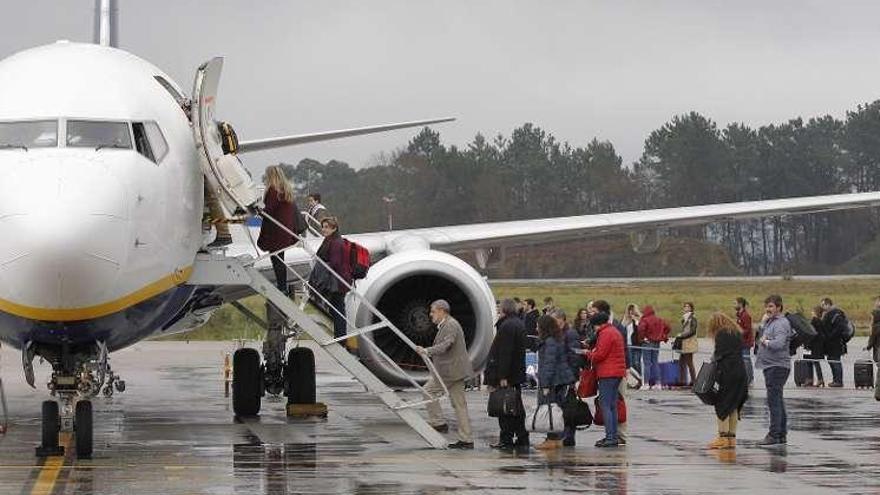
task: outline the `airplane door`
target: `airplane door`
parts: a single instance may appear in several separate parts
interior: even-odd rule
[[[220,200],[227,211],[242,213],[255,204],[260,198],[255,184],[250,174],[235,154],[224,154],[217,122],[214,119],[216,100],[223,63],[223,57],[216,57],[198,67],[194,83],[192,111],[193,134],[205,177],[209,187]]]

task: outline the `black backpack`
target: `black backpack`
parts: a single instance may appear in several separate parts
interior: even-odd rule
[[[785,317],[789,322],[792,329],[793,333],[789,346],[790,355],[796,354],[798,347],[809,345],[818,335],[818,333],[809,320],[801,313],[786,313]]]

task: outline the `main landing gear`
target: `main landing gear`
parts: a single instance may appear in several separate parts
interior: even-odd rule
[[[37,457],[64,455],[64,447],[59,442],[59,436],[62,431],[73,432],[75,452],[78,458],[91,458],[93,451],[93,434],[94,428],[92,398],[98,395],[102,390],[105,397],[110,398],[115,392],[125,391],[125,382],[112,372],[108,362],[108,353],[105,345],[100,342],[93,345],[71,345],[66,343],[59,346],[38,345],[25,347],[23,358],[26,376],[31,369],[31,361],[35,355],[39,355],[53,366],[53,374],[48,386],[51,393],[56,399],[43,402],[41,418],[42,424],[41,445],[35,449]]]
[[[234,414],[238,417],[255,417],[260,413],[262,397],[267,393],[274,396],[286,395],[288,405],[301,404],[316,404],[315,358],[311,349],[296,347],[288,352],[285,361],[284,356],[287,340],[293,336],[285,330],[283,319],[271,305],[267,302],[267,314],[269,318],[266,338],[263,345],[263,363],[258,350],[250,348],[238,349],[233,356],[232,398]]]

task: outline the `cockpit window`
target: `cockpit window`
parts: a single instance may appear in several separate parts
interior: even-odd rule
[[[82,147],[132,149],[131,135],[129,131],[129,124],[124,122],[88,121],[68,120],[67,125],[67,147]]]
[[[57,121],[52,120],[43,120],[39,121],[0,122],[0,149],[17,148],[29,149],[34,148],[56,147],[58,139]]]

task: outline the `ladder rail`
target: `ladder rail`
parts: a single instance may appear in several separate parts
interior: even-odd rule
[[[333,276],[348,289],[353,296],[400,339],[422,359],[431,375],[441,387],[443,393],[437,397],[438,400],[449,395],[448,389],[428,356],[417,352],[417,345],[379,310],[340,275],[309,246],[302,237],[288,228],[281,222],[261,209],[260,214],[264,219],[268,219],[284,231],[296,239],[296,244],[270,254],[280,260],[288,273],[293,273],[312,294],[317,294],[326,305],[334,312],[345,320],[346,324],[352,328],[357,329],[356,325],[349,319],[347,315],[335,308],[320,292],[315,290],[307,280],[280,259],[277,254],[291,249],[294,245],[299,244],[309,255],[312,260],[321,264]],[[364,339],[374,350],[378,350],[383,358],[398,371],[416,388],[426,395],[430,396],[408,373],[402,370],[396,362],[389,357],[370,339]],[[245,264],[245,268],[254,266],[258,258],[249,260]],[[249,230],[246,230],[255,248],[258,248]]]
[[[446,449],[446,439],[425,421],[412,407],[420,405],[439,399],[434,399],[411,403],[402,399],[390,388],[361,363],[359,359],[351,354],[342,345],[321,345],[321,349],[328,354],[377,397],[435,448]],[[293,319],[308,334],[317,341],[319,336],[324,332],[316,322],[267,279],[254,266],[241,266],[250,279],[250,285],[259,293],[273,304],[284,315]]]

